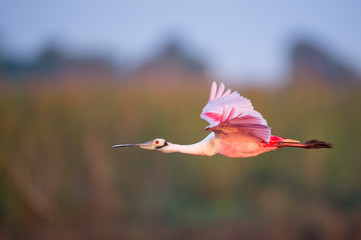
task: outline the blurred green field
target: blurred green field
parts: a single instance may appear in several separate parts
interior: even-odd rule
[[[305,141],[313,138],[333,143],[334,149],[307,150],[301,149],[283,149],[247,159],[231,159],[220,156],[208,157],[154,152],[137,149],[111,149],[114,144],[143,142],[159,137],[181,144],[195,143],[204,138],[208,133],[203,130],[208,123],[200,119],[199,114],[207,101],[210,87],[210,83],[179,86],[171,86],[124,84],[77,84],[65,83],[16,87],[3,85],[0,89],[0,239],[282,239],[361,239],[361,88],[337,91],[326,86],[290,87],[279,90],[243,90],[239,87],[233,88],[252,101],[256,109],[262,113],[272,128],[272,134]]]

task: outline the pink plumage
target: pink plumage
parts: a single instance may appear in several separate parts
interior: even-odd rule
[[[232,92],[232,94],[230,89],[224,93],[224,84],[222,83],[217,92],[217,86],[215,82],[213,82],[209,101],[203,109],[201,114],[201,118],[209,122],[211,124],[205,129],[214,131],[218,135],[223,135],[229,132],[233,132],[238,135],[241,134],[261,140],[265,142],[269,141],[271,133],[266,121],[261,114],[254,109],[250,101],[246,98],[240,96],[238,92]]]
[[[324,148],[331,148],[332,144],[316,140],[311,140],[301,144],[300,141],[270,135],[271,131],[266,121],[261,114],[254,109],[250,101],[246,98],[240,96],[238,92],[233,92],[229,89],[225,92],[225,87],[222,82],[217,90],[217,84],[213,81],[209,99],[201,114],[201,118],[209,122],[209,125],[205,129],[212,132],[204,139],[197,143],[189,145],[182,145],[170,143],[163,139],[159,138],[140,144],[126,144],[116,145],[112,147],[138,147],[149,150],[156,150],[168,153],[177,152],[200,155],[209,155],[220,154],[229,157],[249,157],[256,156],[262,153],[277,149],[283,147],[296,147],[309,149]]]

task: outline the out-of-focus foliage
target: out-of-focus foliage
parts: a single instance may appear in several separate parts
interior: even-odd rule
[[[314,138],[334,143],[335,149],[308,150],[300,149],[282,149],[249,159],[231,159],[220,156],[208,157],[178,154],[166,154],[138,149],[111,149],[114,144],[143,142],[159,137],[181,144],[193,143],[203,139],[208,133],[202,129],[208,124],[198,117],[208,98],[210,83],[179,86],[120,84],[88,84],[54,83],[50,85],[37,85],[17,87],[2,85],[0,91],[0,239],[226,239],[361,239],[361,100],[360,89],[337,91],[321,85],[285,89],[271,92],[237,89],[243,95],[251,99],[255,108],[263,114],[272,128],[272,134],[294,139],[307,140]]]

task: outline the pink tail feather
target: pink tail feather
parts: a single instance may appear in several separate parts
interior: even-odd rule
[[[280,147],[296,147],[310,149],[328,148],[333,148],[333,145],[330,143],[313,139],[303,143],[289,142],[278,142],[277,146],[278,145]]]

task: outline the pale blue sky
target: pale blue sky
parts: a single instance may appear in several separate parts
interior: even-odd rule
[[[170,33],[177,33],[202,53],[209,60],[212,70],[221,76],[247,78],[278,78],[285,69],[286,53],[292,40],[299,36],[306,36],[314,39],[336,54],[336,56],[349,62],[360,72],[361,66],[361,1],[355,0],[341,1],[324,0],[316,1],[308,0],[298,1],[276,0],[269,1],[249,0],[231,1],[223,0],[211,1],[207,0],[179,1],[155,0],[151,1],[95,0],[64,0],[60,1],[46,0],[0,0],[0,38],[5,51],[28,55],[35,53],[46,43],[54,39],[77,50],[105,51],[117,57],[125,57],[133,60],[140,59],[148,54]]]

